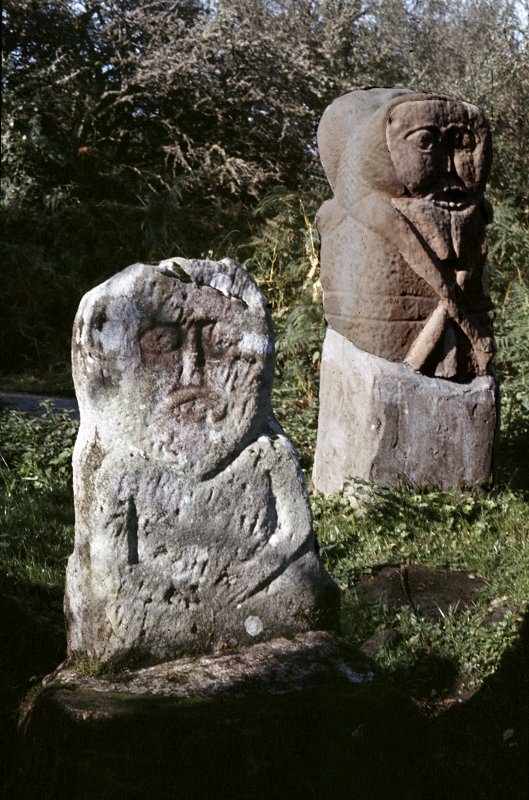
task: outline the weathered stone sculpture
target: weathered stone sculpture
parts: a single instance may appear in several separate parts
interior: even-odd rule
[[[233,262],[190,261],[175,259],[156,266],[135,264],[89,292],[81,302],[73,330],[73,372],[82,421],[74,453],[74,487],[76,510],[75,549],[68,563],[65,605],[70,656],[85,655],[103,662],[152,663],[174,658],[182,653],[206,652],[307,630],[332,627],[336,623],[337,589],[319,562],[304,485],[296,454],[273,418],[270,399],[273,364],[273,339],[266,301],[250,277]]]
[[[325,492],[341,490],[350,478],[392,484],[403,482],[447,487],[488,483],[490,478],[492,450],[497,415],[495,381],[490,375],[494,347],[485,274],[485,231],[491,211],[483,195],[492,157],[489,125],[478,108],[458,100],[401,89],[371,89],[351,92],[332,103],[321,120],[318,136],[321,158],[335,197],[322,205],[317,219],[321,237],[321,272],[325,313],[329,326],[322,357],[320,416],[314,475],[315,486]]]

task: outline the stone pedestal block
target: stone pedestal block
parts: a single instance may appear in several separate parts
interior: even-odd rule
[[[344,491],[350,481],[361,480],[387,486],[409,485],[447,489],[458,487],[486,486],[491,480],[493,446],[499,412],[497,387],[493,376],[484,376],[461,382],[426,377],[401,364],[390,362],[362,351],[334,330],[327,329],[322,356],[319,421],[313,478],[315,488],[325,494]]]
[[[411,702],[376,685],[364,658],[327,633],[314,632],[254,645],[237,653],[186,659],[97,679],[74,669],[62,669],[48,679],[38,694],[27,701],[20,727],[20,737],[25,790],[17,797],[44,800],[100,800],[225,798],[236,799],[311,797],[385,797],[384,788],[396,788],[402,764],[419,763],[422,756],[417,747],[422,728]]]

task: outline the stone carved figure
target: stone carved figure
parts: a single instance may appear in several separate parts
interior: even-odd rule
[[[135,264],[89,292],[81,301],[74,328],[71,359],[82,421],[74,453],[74,485],[77,539],[68,564],[65,604],[70,656],[85,655],[102,661],[146,663],[167,660],[185,652],[203,652],[336,624],[337,588],[324,571],[318,557],[303,480],[295,452],[273,418],[270,399],[273,365],[273,338],[266,300],[246,272],[229,259],[219,262],[172,259],[157,266]]]
[[[317,219],[322,241],[321,262],[325,312],[329,325],[361,349],[392,361],[403,362],[422,374],[447,378],[465,378],[487,374],[494,351],[485,274],[485,229],[490,220],[490,209],[483,195],[491,161],[491,137],[487,121],[476,106],[446,97],[413,93],[404,89],[374,89],[353,92],[334,101],[321,119],[318,136],[321,158],[335,198],[323,204]]]
[[[497,421],[497,390],[491,366],[494,352],[490,299],[487,292],[485,232],[492,214],[484,193],[492,156],[491,137],[488,122],[477,107],[455,99],[398,88],[357,90],[335,100],[325,111],[318,130],[319,153],[335,197],[322,205],[316,220],[321,236],[321,277],[325,315],[329,324],[322,352],[319,424],[313,478],[316,489],[326,493],[341,491],[359,480],[388,485],[410,484],[448,488],[489,484],[491,476],[493,444]]]

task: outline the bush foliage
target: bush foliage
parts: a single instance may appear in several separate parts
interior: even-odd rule
[[[529,52],[527,24],[516,15],[520,5],[504,0],[274,0],[221,0],[209,3],[187,0],[5,0],[2,13],[4,27],[2,137],[4,237],[2,247],[6,317],[0,333],[3,373],[67,362],[71,322],[80,296],[87,288],[136,259],[151,260],[174,255],[236,254],[262,265],[270,253],[274,260],[260,274],[298,271],[291,239],[297,235],[292,209],[292,194],[301,195],[308,219],[327,190],[315,147],[315,128],[327,103],[354,86],[401,84],[459,95],[482,106],[491,118],[497,151],[490,187],[500,209],[493,249],[505,289],[527,270],[529,204],[526,178],[529,148]],[[314,312],[306,307],[289,321],[301,340],[314,324]],[[275,201],[266,201],[273,189]]]
[[[343,498],[311,495],[314,523],[324,561],[343,590],[343,633],[356,647],[374,640],[380,632],[392,634],[374,656],[380,679],[404,688],[434,713],[497,673],[477,715],[479,737],[463,733],[431,754],[436,776],[448,773],[489,789],[487,767],[500,757],[496,794],[514,797],[525,769],[523,741],[527,727],[523,692],[528,672],[518,640],[528,595],[529,266],[529,50],[527,0],[149,0],[3,0],[2,209],[3,323],[0,327],[0,374],[6,387],[71,391],[68,356],[72,319],[84,291],[135,260],[155,261],[172,255],[234,257],[247,265],[271,302],[277,336],[277,374],[273,404],[282,425],[298,447],[308,478],[315,444],[320,350],[324,332],[314,212],[330,192],[320,167],[314,134],[325,105],[352,87],[395,84],[453,94],[479,104],[489,116],[494,133],[495,159],[489,187],[496,215],[488,237],[492,286],[497,312],[498,367],[502,380],[502,410],[496,487],[490,494],[396,491],[376,491],[367,515],[358,515]],[[9,598],[5,615],[9,645],[3,649],[4,749],[9,751],[17,703],[33,680],[54,668],[63,654],[61,595],[74,526],[70,456],[78,424],[68,416],[49,411],[36,420],[17,412],[0,413],[0,588]],[[473,607],[434,622],[380,603],[367,606],[357,594],[358,579],[384,563],[411,563],[471,570],[484,577],[487,585]],[[497,690],[510,657],[507,694]]]

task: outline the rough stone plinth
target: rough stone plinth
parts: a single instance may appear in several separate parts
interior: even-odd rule
[[[74,380],[80,409],[80,427],[73,458],[76,531],[74,551],[68,562],[65,601],[69,656],[137,666],[167,660],[188,653],[209,652],[309,630],[334,628],[337,622],[338,589],[323,569],[317,554],[307,497],[297,455],[273,417],[270,400],[274,345],[267,302],[249,275],[235,263],[173,259],[157,265],[135,264],[84,295],[75,321],[72,350]]]
[[[319,420],[313,479],[315,488],[325,494],[340,492],[356,479],[388,486],[409,485],[441,488],[487,486],[491,480],[493,445],[498,413],[496,385],[493,376],[485,376],[461,383],[428,377],[415,373],[406,365],[393,363],[362,351],[334,330],[328,328],[322,354]]]
[[[19,797],[43,800],[118,800],[151,797],[157,800],[207,798],[237,800],[261,798],[336,797],[373,798],[382,787],[396,789],[404,762],[408,767],[422,756],[417,749],[417,717],[410,702],[371,683],[373,676],[365,659],[326,633],[315,632],[255,645],[234,654],[187,659],[107,677],[91,677],[76,669],[64,669],[49,677],[40,691],[26,701],[20,726],[21,763],[26,789]]]

